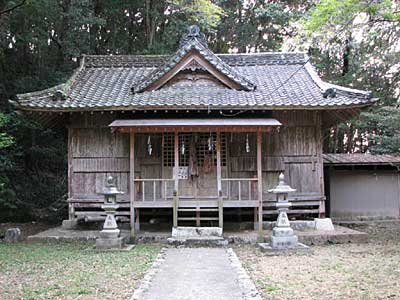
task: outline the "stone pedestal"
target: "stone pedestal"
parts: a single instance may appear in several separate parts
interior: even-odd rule
[[[120,231],[117,224],[115,217],[116,210],[118,209],[119,205],[113,204],[105,204],[101,206],[106,211],[106,218],[104,223],[103,228],[100,232],[100,237],[96,241],[96,248],[102,250],[117,249],[121,249],[124,245],[124,238],[120,236]]]
[[[291,228],[276,228],[276,226],[273,230],[273,233],[271,237],[271,246],[274,248],[280,249],[295,248],[298,242],[298,237],[296,236]]]
[[[277,206],[279,210],[279,215],[277,220],[276,227],[273,228],[273,232],[271,238],[271,247],[278,249],[284,249],[295,248],[298,242],[298,239],[293,230],[290,226],[290,223],[288,219],[287,212],[288,207],[290,207],[290,203],[284,203],[286,202],[280,203],[278,201]]]
[[[16,243],[22,240],[21,231],[19,228],[10,228],[5,231],[4,241],[7,243]]]
[[[109,238],[105,238],[101,237],[97,239],[96,240],[96,249],[101,250],[123,249],[125,242],[123,237]]]
[[[63,220],[62,223],[62,228],[68,230],[73,230],[77,229],[78,225],[78,220],[76,219],[69,219],[67,220]]]

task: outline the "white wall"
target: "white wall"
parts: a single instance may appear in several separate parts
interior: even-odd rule
[[[389,171],[381,170],[371,171],[349,170],[344,171],[340,170],[330,170],[330,207],[331,217],[335,219],[347,219],[352,220],[365,218],[369,219],[400,218],[400,174],[395,171]]]

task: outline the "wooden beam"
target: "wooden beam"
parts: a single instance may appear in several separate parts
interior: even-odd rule
[[[220,132],[216,132],[216,147],[217,167],[217,188],[218,198],[219,218],[219,227],[223,228],[223,204],[222,195],[221,166],[221,136]]]
[[[130,223],[131,229],[130,234],[131,238],[135,238],[135,208],[134,204],[135,198],[135,181],[134,183],[135,175],[135,135],[134,133],[130,133],[130,172],[129,179],[130,201]]]
[[[263,198],[262,192],[263,194],[262,183],[262,132],[257,132],[257,176],[258,182],[257,180],[258,186],[257,184],[258,190],[258,205],[259,203],[258,210],[258,230],[260,237],[262,236],[263,212]]]

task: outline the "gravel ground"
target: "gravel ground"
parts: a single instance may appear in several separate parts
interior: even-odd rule
[[[265,299],[322,299],[334,300],[339,299],[360,299],[364,300],[373,299],[400,299],[400,222],[387,222],[353,227],[353,229],[370,233],[370,241],[366,244],[341,244],[312,247],[314,253],[303,255],[293,255],[272,257],[262,254],[259,250],[249,246],[236,247],[235,251],[239,257]]]

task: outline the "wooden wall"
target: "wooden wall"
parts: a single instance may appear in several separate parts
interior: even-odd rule
[[[112,133],[107,126],[112,120],[113,116],[97,115],[96,117],[91,115],[72,115],[69,128],[69,198],[74,199],[99,200],[103,199],[101,195],[105,182],[107,176],[112,175],[116,180],[118,186],[125,194],[120,198],[128,201],[129,181],[129,136],[119,133]]]
[[[100,194],[103,188],[106,176],[111,175],[116,178],[119,189],[126,193],[120,198],[128,202],[129,188],[129,134],[111,133],[107,125],[116,119],[115,115],[106,114],[102,115],[75,114],[70,117],[69,136],[69,199],[103,200]],[[264,197],[271,197],[267,190],[275,186],[280,172],[284,172],[288,182],[292,187],[297,189],[296,195],[303,196],[324,196],[322,154],[321,127],[320,114],[312,111],[286,112],[273,112],[273,117],[277,119],[283,124],[279,131],[275,129],[273,132],[263,134],[263,187]],[[227,133],[227,166],[223,168],[223,177],[240,178],[250,178],[256,176],[256,134],[249,134],[250,152],[245,151],[246,135],[238,133]],[[161,136],[152,136],[153,155],[149,156],[147,152],[147,137],[138,135],[135,142],[136,146],[135,176],[142,178],[172,178],[172,168],[162,167]]]
[[[280,112],[278,111],[273,113],[273,117],[280,121],[283,125],[279,130],[275,129],[270,133],[263,134],[262,144],[263,160],[262,168],[263,170],[263,189],[264,197],[272,198],[272,195],[266,192],[276,186],[280,172],[284,173],[287,182],[298,191],[293,195],[302,196],[323,197],[324,193],[323,178],[322,144],[321,133],[321,121],[319,113],[306,111],[298,112]],[[246,154],[245,147],[245,142],[246,136],[241,134],[228,134],[228,142],[230,145],[230,177],[252,177],[256,175],[256,134],[249,134],[250,152]]]

